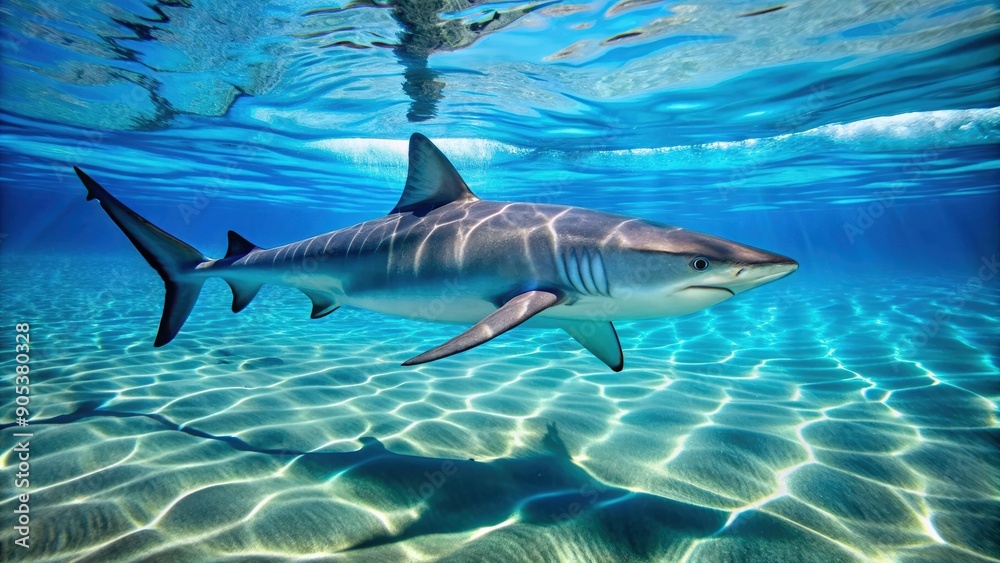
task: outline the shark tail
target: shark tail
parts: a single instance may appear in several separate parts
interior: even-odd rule
[[[176,336],[192,310],[205,280],[204,276],[195,275],[196,268],[209,259],[196,249],[167,233],[133,211],[108,192],[79,168],[73,167],[88,191],[87,200],[98,199],[102,207],[152,267],[159,273],[165,284],[166,292],[164,307],[154,346],[159,347],[168,343]]]

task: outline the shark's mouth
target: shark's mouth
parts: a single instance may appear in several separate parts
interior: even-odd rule
[[[688,286],[677,292],[672,300],[672,308],[669,315],[682,315],[689,314],[724,301],[733,296],[734,292],[725,287],[703,286]]]
[[[729,296],[733,296],[736,294],[731,290],[725,287],[707,286],[690,286],[684,289],[689,290],[712,290],[721,291],[729,294]]]

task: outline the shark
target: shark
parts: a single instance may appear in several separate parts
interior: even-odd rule
[[[635,217],[559,204],[482,200],[475,195],[446,156],[425,136],[415,132],[409,140],[407,178],[399,201],[386,216],[274,248],[261,248],[229,230],[226,255],[213,259],[157,227],[117,199],[78,167],[73,167],[87,190],[87,200],[96,200],[165,283],[165,303],[153,345],[158,348],[173,340],[190,314],[207,279],[221,277],[233,291],[232,312],[245,310],[265,283],[296,288],[312,300],[311,318],[322,318],[347,305],[390,316],[472,326],[443,343],[402,362],[406,366],[428,363],[477,347],[521,325],[562,329],[615,372],[624,368],[624,357],[614,322],[688,315],[795,272],[799,264],[791,258],[703,233]]]

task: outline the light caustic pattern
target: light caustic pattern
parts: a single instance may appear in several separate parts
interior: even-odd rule
[[[32,551],[12,555],[55,561],[159,558],[179,561],[255,554],[293,559],[342,552],[364,559],[393,560],[441,557],[572,560],[686,559],[691,560],[996,560],[1000,555],[995,532],[1000,487],[996,479],[998,292],[995,284],[967,293],[957,307],[950,279],[910,279],[905,286],[873,278],[819,285],[804,277],[795,288],[767,287],[687,318],[622,324],[628,366],[613,374],[559,331],[520,329],[460,356],[416,368],[400,368],[400,362],[461,330],[346,309],[322,320],[308,320],[309,301],[296,291],[268,288],[243,314],[232,315],[225,284],[211,282],[181,335],[165,349],[151,348],[162,288],[138,257],[44,257],[52,266],[43,270],[8,254],[3,267],[23,273],[18,290],[5,278],[3,316],[32,322]],[[0,470],[9,471],[15,460],[9,448],[0,459]],[[13,496],[3,497],[0,512],[12,511]],[[10,546],[12,530],[4,528],[0,540]],[[13,410],[10,394],[3,398],[4,413]],[[98,410],[59,419],[82,408]]]

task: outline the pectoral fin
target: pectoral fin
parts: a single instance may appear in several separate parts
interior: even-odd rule
[[[425,363],[453,355],[467,350],[486,342],[519,325],[538,313],[561,302],[563,298],[549,291],[535,290],[520,294],[510,300],[497,310],[469,329],[445,343],[406,361],[402,365],[407,366]]]
[[[618,336],[612,322],[586,321],[574,321],[566,323],[562,328],[576,340],[616,372],[623,370],[624,360]]]

